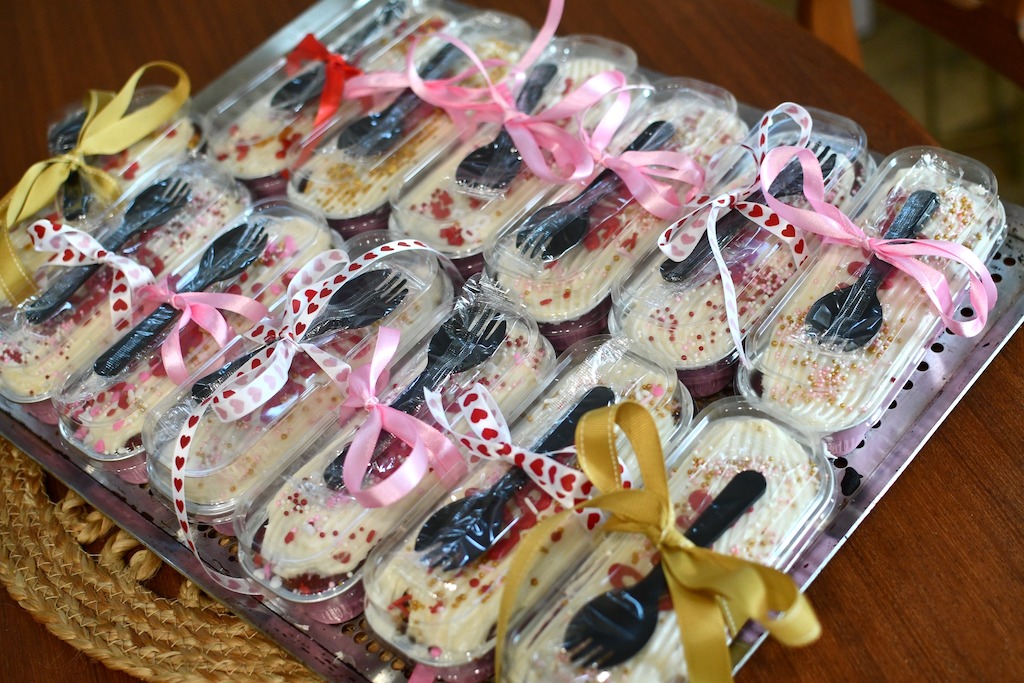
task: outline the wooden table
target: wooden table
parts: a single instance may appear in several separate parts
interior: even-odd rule
[[[1024,469],[1019,397],[1024,395],[1024,346],[1017,338],[1008,345],[808,592],[826,629],[820,642],[809,648],[791,651],[769,642],[739,676],[740,681],[1012,680],[1024,672],[1023,613],[1016,606],[1024,596]],[[115,0],[38,0],[32,3],[7,3],[0,53],[0,91],[5,95],[0,111],[0,187],[11,187],[26,167],[43,155],[46,121],[89,87],[116,88],[141,62],[166,58],[185,67],[197,92],[310,4],[312,0],[178,2],[171,0],[126,3]],[[641,65],[666,73],[703,79],[727,87],[742,101],[765,109],[787,99],[848,115],[866,128],[872,149],[886,153],[907,145],[933,143],[932,137],[872,81],[782,15],[748,0],[571,0],[560,32],[595,33],[628,43],[636,49]],[[95,663],[52,636],[0,591],[0,666],[6,681],[124,681],[133,679]],[[475,0],[473,4],[507,10],[538,26],[544,17],[545,0]]]

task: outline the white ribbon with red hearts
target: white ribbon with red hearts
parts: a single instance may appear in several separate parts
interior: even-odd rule
[[[788,116],[799,126],[799,133],[795,146],[804,147],[809,143],[812,125],[810,114],[802,106],[788,101],[767,112],[758,123],[756,139],[751,143],[745,143],[739,146],[753,158],[756,170],[755,176],[746,185],[715,195],[705,195],[695,199],[693,209],[666,229],[659,239],[659,247],[666,256],[675,261],[681,261],[689,255],[700,236],[699,229],[703,228],[709,233],[709,237],[716,236],[715,227],[719,215],[727,209],[735,209],[753,222],[775,235],[790,248],[795,262],[799,265],[806,257],[806,244],[792,224],[782,218],[767,205],[743,201],[743,198],[755,192],[760,188],[761,168],[765,156],[769,150],[768,141],[769,130],[779,116]],[[692,220],[695,215],[705,209],[709,212],[703,222]],[[693,230],[686,230],[692,226],[698,229],[697,235]],[[717,241],[712,241],[712,251]]]
[[[136,290],[155,281],[153,274],[149,269],[131,259],[106,250],[99,241],[88,234],[73,228],[44,219],[35,222],[29,229],[34,250],[41,252],[53,252],[48,263],[55,266],[76,267],[96,264],[108,266],[115,270],[109,294],[109,302],[112,322],[115,328],[123,324],[130,324],[133,307],[133,295]]]
[[[187,545],[200,561],[193,538],[186,510],[185,487],[185,471],[193,439],[206,412],[212,406],[223,423],[243,418],[274,396],[286,382],[291,363],[298,351],[306,352],[346,394],[350,365],[312,344],[301,342],[301,337],[326,302],[364,266],[385,255],[411,249],[435,251],[420,241],[400,240],[372,249],[351,263],[345,251],[331,250],[318,255],[299,271],[288,285],[289,302],[278,319],[266,319],[242,334],[249,340],[269,345],[195,408],[185,421],[175,443],[171,468],[173,509]],[[211,579],[230,590],[252,594],[257,592],[249,582],[215,572],[203,564]],[[340,268],[341,272],[323,276]]]
[[[559,455],[576,455],[575,445],[543,455],[514,445],[508,425],[496,401],[483,384],[476,383],[457,398],[457,407],[473,435],[455,430],[443,406],[441,393],[426,391],[426,406],[439,425],[475,456],[507,463],[523,470],[542,491],[551,497],[565,510],[590,499],[593,486],[584,473],[555,459]],[[576,512],[583,517],[588,530],[595,528],[603,519],[602,513],[584,509]],[[632,480],[627,472],[623,471],[623,485],[629,488]]]

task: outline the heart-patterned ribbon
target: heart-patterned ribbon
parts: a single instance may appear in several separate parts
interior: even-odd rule
[[[808,149],[781,147],[768,152],[762,166],[761,181],[767,203],[778,215],[804,232],[820,236],[824,242],[855,247],[888,263],[912,278],[918,283],[947,328],[955,334],[968,337],[977,335],[985,327],[988,315],[996,303],[997,292],[990,273],[980,258],[965,246],[948,241],[931,239],[889,239],[870,237],[838,208],[825,201],[823,177],[816,158]],[[921,261],[921,257],[936,257],[966,266],[970,283],[968,290],[974,316],[964,321],[954,320],[955,306],[946,277],[941,271]],[[770,184],[794,157],[798,160],[803,170],[803,190],[812,210],[796,208],[783,203],[767,192]]]
[[[9,230],[50,203],[69,175],[76,171],[86,178],[105,200],[111,201],[119,191],[118,183],[105,172],[86,163],[86,157],[119,153],[149,135],[179,111],[189,96],[190,82],[186,73],[176,64],[159,61],[142,65],[115,95],[99,91],[89,91],[86,107],[86,116],[75,148],[68,152],[32,165],[11,192],[1,203],[5,225],[0,226],[0,288],[8,301],[18,304],[37,292],[36,285],[18,258],[10,238]],[[154,101],[129,113],[129,109],[138,81],[153,68],[169,71],[178,79],[173,87]]]
[[[797,142],[799,147],[805,147],[810,140],[812,121],[809,113],[800,105],[786,102],[766,113],[758,123],[756,138],[753,143],[739,145],[755,162],[756,173],[749,183],[714,196],[706,195],[695,199],[696,207],[665,230],[659,240],[659,249],[672,260],[681,261],[690,253],[699,236],[683,230],[682,226],[694,225],[701,228],[701,221],[692,220],[698,212],[706,211],[702,226],[706,232],[713,259],[719,272],[728,329],[741,364],[749,368],[750,362],[743,349],[743,338],[746,332],[741,323],[736,290],[729,267],[718,244],[717,223],[720,216],[732,210],[738,211],[748,219],[774,235],[788,247],[797,267],[801,265],[810,251],[805,236],[799,233],[793,224],[782,217],[772,206],[742,200],[762,186],[762,164],[769,151],[768,144],[769,130],[778,116],[788,116],[799,126]],[[820,164],[817,175],[821,177]]]
[[[488,81],[482,88],[463,85],[466,81],[492,68],[505,68],[516,78],[520,78],[534,63],[554,36],[564,8],[564,0],[551,0],[545,20],[531,44],[515,64],[499,59],[480,60],[466,44],[451,36],[439,35],[437,39],[449,41],[469,56],[475,65],[451,78],[424,81],[418,74],[414,58],[416,39],[414,39],[407,54],[406,67],[403,72],[378,72],[351,78],[344,97],[352,99],[369,96],[377,97],[409,88],[421,99],[445,111],[460,132],[467,133],[473,129],[469,119],[479,110],[494,109],[496,93],[506,104],[511,98],[506,84],[495,86]]]
[[[346,392],[349,365],[321,348],[314,342],[305,342],[302,337],[338,290],[354,279],[360,270],[382,257],[410,250],[423,250],[435,253],[432,248],[417,240],[397,240],[372,249],[352,261],[344,251],[329,250],[313,259],[299,271],[289,284],[287,305],[273,319],[261,321],[241,335],[252,341],[267,346],[223,384],[211,397],[214,411],[223,422],[237,420],[251,413],[275,396],[285,384],[294,358],[300,352],[310,357],[336,385]]]
[[[821,628],[813,609],[790,577],[775,569],[693,545],[677,528],[658,433],[652,417],[639,403],[626,402],[586,413],[578,424],[576,444],[581,467],[602,494],[577,506],[601,508],[612,515],[604,530],[644,534],[657,548],[669,587],[690,681],[731,682],[732,665],[728,648],[728,637],[749,620],[755,620],[784,645],[795,646],[807,645],[819,637]],[[565,523],[562,513],[541,522],[520,543],[506,577],[497,627],[496,680],[500,679],[509,621],[514,611],[519,588],[529,575],[529,569],[556,527]],[[645,487],[641,489],[624,489],[619,481],[615,440],[608,438],[617,425],[627,435],[638,458]]]
[[[314,126],[317,130],[337,112],[343,97],[347,80],[363,74],[361,69],[349,63],[343,55],[332,52],[312,34],[307,34],[286,57],[286,73],[293,76],[305,62],[319,62],[324,64],[325,72],[325,83],[320,95]]]
[[[185,327],[192,322],[210,334],[220,348],[225,345],[236,335],[220,311],[232,311],[254,322],[258,321],[269,315],[269,311],[262,303],[245,296],[226,293],[194,292],[176,292],[166,279],[160,283],[146,285],[140,288],[138,293],[142,302],[155,302],[159,304],[168,304],[182,313],[161,346],[161,359],[169,378],[177,384],[182,384],[187,380],[189,373],[182,354],[180,336]]]
[[[413,491],[431,468],[445,485],[450,487],[466,473],[466,465],[457,449],[443,434],[430,424],[383,403],[378,398],[378,394],[386,380],[388,366],[398,349],[400,334],[396,329],[383,327],[379,330],[370,362],[352,371],[348,379],[349,394],[344,403],[345,407],[364,410],[367,415],[352,439],[343,467],[343,480],[348,493],[365,507],[382,507],[395,503]],[[372,465],[375,449],[382,431],[386,431],[411,448],[409,455],[380,482],[364,487],[365,475]]]
[[[109,293],[109,303],[112,323],[116,330],[123,323],[130,324],[133,307],[133,293],[155,281],[152,271],[131,259],[106,250],[99,241],[88,234],[70,227],[43,219],[34,223],[30,228],[30,234],[35,251],[53,253],[48,262],[53,266],[76,267],[94,264],[106,265],[114,270]]]
[[[457,398],[457,408],[472,434],[459,432],[452,425],[442,403],[440,392],[427,392],[426,404],[431,414],[443,430],[464,446],[475,457],[503,462],[523,470],[534,484],[557,502],[562,509],[569,509],[589,499],[594,487],[582,472],[557,460],[557,456],[575,456],[575,446],[548,453],[538,453],[516,446],[512,441],[509,427],[496,401],[484,385],[476,383]],[[604,518],[598,511],[577,509],[588,529],[594,529]],[[623,479],[626,487],[631,486],[631,476],[623,469]]]

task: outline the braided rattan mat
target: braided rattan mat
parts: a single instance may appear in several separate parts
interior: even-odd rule
[[[7,441],[0,438],[0,578],[10,595],[55,635],[108,666],[145,680],[178,683],[197,681],[319,681],[308,669],[174,572],[157,557],[78,496],[52,481],[35,463]],[[173,586],[170,595],[160,595],[150,587],[157,584]]]

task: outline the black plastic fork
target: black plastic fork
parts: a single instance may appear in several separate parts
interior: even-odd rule
[[[683,282],[712,259],[712,251],[707,233],[704,232],[691,252],[679,263],[668,258],[661,264],[660,271],[663,279],[669,282]],[[779,198],[793,196],[803,193],[803,172],[798,160],[793,159],[782,171],[772,183],[769,189],[772,195]],[[721,216],[716,225],[717,242],[720,249],[724,248],[748,223],[748,219],[734,208]],[[821,167],[823,176],[827,179],[835,168],[836,156],[828,145],[812,146]],[[751,203],[763,203],[765,199],[764,193],[759,189],[742,200]]]
[[[653,634],[658,622],[658,602],[669,591],[662,566],[658,564],[641,580],[629,588],[610,591],[593,598],[573,615],[566,630],[563,646],[572,661],[581,666],[611,667],[628,660],[643,648]],[[747,470],[736,475],[697,518],[684,535],[697,546],[706,547],[711,545],[751,507],[766,491],[766,480],[759,471]]]

